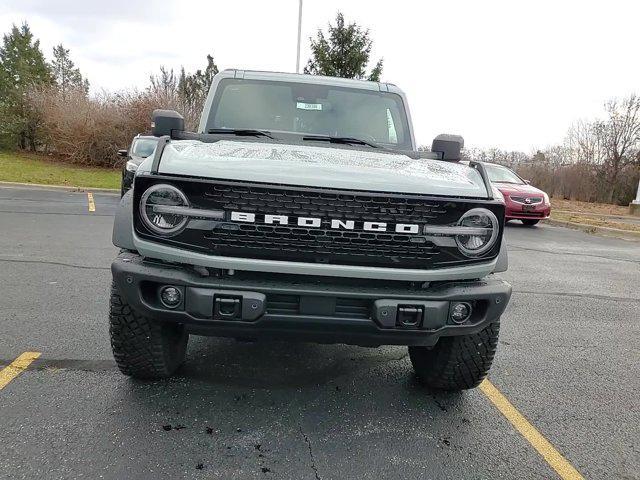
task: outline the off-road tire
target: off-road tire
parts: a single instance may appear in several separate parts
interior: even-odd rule
[[[123,299],[114,285],[112,284],[110,302],[110,337],[112,350],[117,366],[123,374],[142,379],[159,379],[171,376],[184,361],[188,337],[182,325],[160,323],[138,313]]]
[[[479,385],[486,376],[491,366],[497,348],[500,320],[497,319],[482,330],[475,334],[460,336],[442,337],[433,348],[414,346],[409,347],[409,356],[417,376],[421,383],[428,387],[436,390],[457,391],[473,388]]]
[[[533,226],[539,223],[539,219],[523,219],[522,222],[525,226]]]

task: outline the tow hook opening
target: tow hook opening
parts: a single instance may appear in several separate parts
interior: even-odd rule
[[[222,296],[215,296],[214,301],[214,308],[213,317],[217,320],[242,320],[242,297]]]
[[[424,306],[412,305],[399,305],[397,309],[396,325],[402,328],[408,328],[412,329],[419,328],[422,323],[424,315]]]

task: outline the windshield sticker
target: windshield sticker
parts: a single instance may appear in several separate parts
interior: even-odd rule
[[[296,107],[297,109],[306,110],[318,111],[322,111],[322,104],[318,103],[313,103],[297,102]]]

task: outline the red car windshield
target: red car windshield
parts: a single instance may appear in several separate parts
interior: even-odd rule
[[[489,178],[492,183],[499,183],[522,184],[526,184],[519,176],[509,169],[505,167],[494,165],[484,165],[488,174]]]

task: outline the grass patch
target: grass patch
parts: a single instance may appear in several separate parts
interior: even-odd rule
[[[104,168],[87,167],[71,164],[37,155],[18,152],[0,152],[0,181],[54,185],[60,185],[76,187],[85,187],[119,189],[121,181],[121,174],[120,170]]]
[[[558,212],[552,212],[552,219],[577,223],[584,225],[605,227],[637,232],[640,232],[640,223],[624,222],[614,217],[601,217],[592,214],[588,215],[584,215],[572,213]]]
[[[555,197],[551,199],[552,211],[562,211],[566,213],[600,214],[601,215],[628,215],[628,207],[609,204],[584,202],[575,200],[566,200]]]

